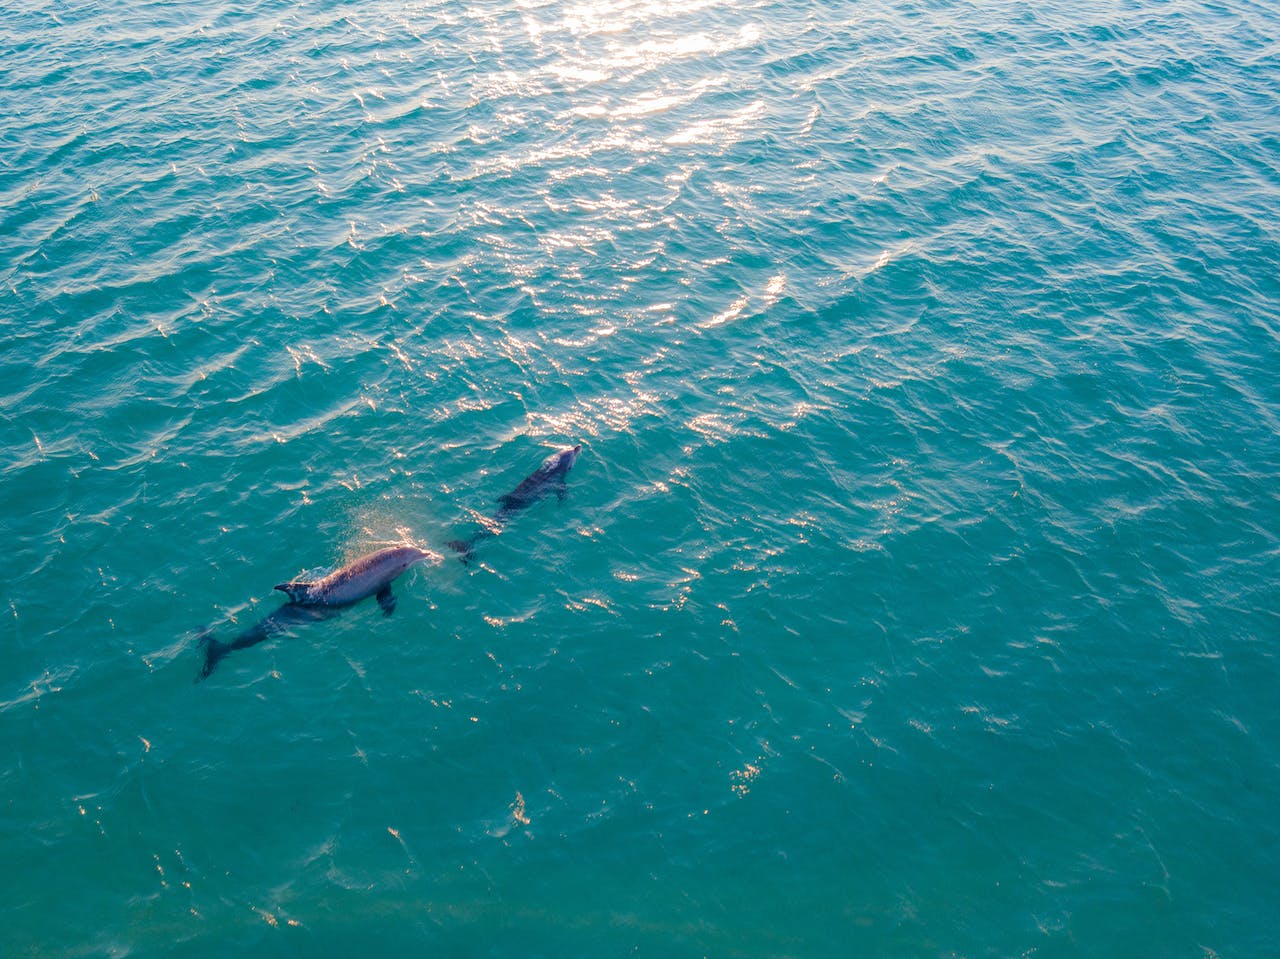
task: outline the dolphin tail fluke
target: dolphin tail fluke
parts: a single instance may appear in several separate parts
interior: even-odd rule
[[[469,565],[471,559],[474,540],[463,540],[462,539],[449,541],[446,545],[451,549],[458,553],[460,561],[465,565]]]
[[[204,661],[200,672],[197,678],[197,682],[206,678],[212,673],[218,662],[231,651],[232,646],[215,638],[210,631],[206,630],[200,634],[199,643],[200,648],[204,655]]]

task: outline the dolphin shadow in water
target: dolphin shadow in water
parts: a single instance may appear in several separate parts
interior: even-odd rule
[[[566,494],[566,477],[581,451],[581,443],[572,447],[559,450],[546,457],[538,468],[521,482],[515,489],[499,498],[500,508],[492,515],[484,519],[480,529],[467,539],[451,540],[447,545],[459,554],[459,558],[464,564],[469,564],[476,544],[482,540],[499,534],[514,514],[536,503],[553,492],[561,502]]]
[[[226,642],[216,639],[208,629],[200,632],[199,643],[205,659],[196,681],[207,678],[223,658],[233,651],[248,648],[295,627],[339,615],[340,608],[306,605],[290,602],[281,607],[241,633],[233,640]]]
[[[206,629],[198,638],[205,658],[197,681],[208,677],[220,661],[232,651],[251,647],[292,628],[335,616],[344,609],[370,596],[375,596],[385,615],[390,616],[397,605],[390,584],[412,566],[430,559],[440,561],[439,555],[413,546],[398,546],[384,549],[361,557],[319,580],[308,582],[297,581],[280,584],[275,587],[288,595],[291,600],[228,642],[219,641]]]

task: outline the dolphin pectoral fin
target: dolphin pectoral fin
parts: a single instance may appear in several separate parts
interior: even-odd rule
[[[557,501],[561,503],[563,502],[567,494],[567,484],[561,481],[555,488],[555,492],[557,497]]]
[[[390,585],[386,585],[376,595],[377,601],[385,616],[390,616],[394,611],[396,607],[396,598],[392,592]]]

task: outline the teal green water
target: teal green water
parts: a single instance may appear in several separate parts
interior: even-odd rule
[[[0,15],[0,517],[6,547],[0,559],[0,956],[293,956],[1274,956],[1280,888],[1280,119],[1280,26],[1265,3],[657,2],[15,3]],[[272,585],[404,539],[444,552],[555,446],[584,444],[566,491],[521,513],[466,566],[451,558],[405,575],[390,619],[371,602],[229,657],[197,685],[202,627],[227,640],[280,606]]]

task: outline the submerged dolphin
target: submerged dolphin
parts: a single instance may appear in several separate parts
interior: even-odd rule
[[[447,545],[460,554],[460,558],[464,564],[469,562],[475,544],[486,537],[498,535],[513,514],[534,504],[553,491],[562,501],[566,490],[566,475],[572,467],[581,451],[581,444],[572,447],[559,450],[546,457],[538,468],[521,482],[515,489],[499,498],[500,508],[491,516],[485,519],[481,528],[468,539],[450,541]]]
[[[298,581],[279,584],[274,588],[287,593],[290,601],[228,642],[219,641],[206,631],[199,639],[206,657],[199,678],[207,678],[221,659],[234,650],[248,648],[294,626],[327,618],[344,608],[374,595],[386,616],[394,611],[396,602],[390,584],[412,566],[427,560],[440,560],[439,555],[410,545],[385,548],[361,557],[320,579],[308,582]]]

